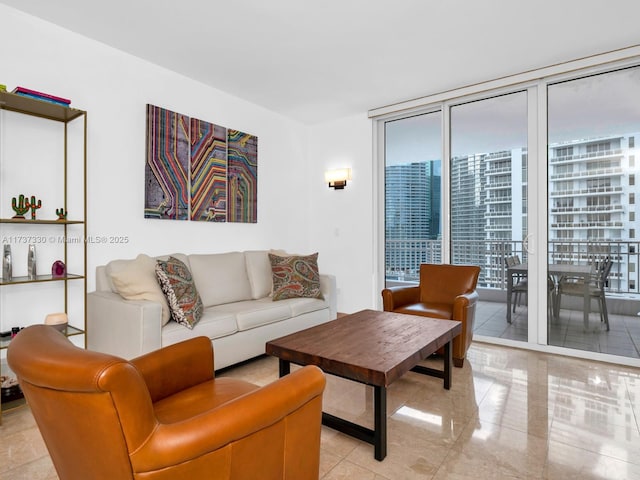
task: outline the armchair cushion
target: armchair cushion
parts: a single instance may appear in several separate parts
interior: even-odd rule
[[[395,312],[402,313],[425,316],[434,318],[449,319],[453,318],[453,304],[419,303],[414,303],[412,304],[406,305],[395,310]]]

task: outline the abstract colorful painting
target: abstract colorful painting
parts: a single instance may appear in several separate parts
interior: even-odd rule
[[[147,137],[145,179],[145,200],[144,217],[149,218],[187,220],[189,212],[189,117],[158,107],[147,105]]]
[[[228,130],[228,221],[232,222],[257,223],[257,137],[235,130]]]
[[[227,129],[211,123],[191,118],[190,126],[191,150],[191,220],[219,222],[226,222],[227,215]]]
[[[152,218],[223,222],[257,223],[257,169],[258,137],[176,113],[153,105],[147,105],[147,146],[145,176],[145,218]]]

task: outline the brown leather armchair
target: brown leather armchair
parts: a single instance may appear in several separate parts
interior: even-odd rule
[[[462,322],[462,331],[452,342],[452,354],[454,365],[462,368],[468,348],[472,342],[475,311],[478,295],[475,290],[481,267],[466,265],[430,264],[421,264],[420,269],[420,281],[418,286],[403,286],[387,288],[382,291],[383,305],[384,311],[389,311],[443,319],[456,320]]]
[[[17,377],[46,444],[60,479],[94,480],[245,479],[318,479],[322,398],[325,382],[323,373],[317,367],[304,367],[262,388],[240,380],[228,378],[214,378],[212,345],[209,339],[200,337],[167,347],[130,361],[76,347],[63,335],[50,326],[36,325],[24,329],[12,340],[8,352],[8,362]]]

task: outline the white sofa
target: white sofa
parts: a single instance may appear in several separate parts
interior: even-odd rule
[[[159,300],[157,290],[139,295],[131,295],[131,290],[141,289],[136,283],[142,275],[145,281],[155,281],[154,267],[156,260],[142,254],[136,260],[115,260],[105,265],[96,268],[96,291],[89,293],[87,301],[87,348],[117,355],[128,359],[195,336],[203,335],[211,338],[214,349],[215,368],[219,369],[265,353],[265,342],[336,318],[336,280],[332,275],[320,275],[320,286],[324,299],[308,298],[292,298],[275,301],[270,297],[272,286],[272,270],[267,251],[247,251],[215,254],[170,255],[185,263],[190,271],[204,307],[204,314],[192,330],[168,319],[166,304]],[[124,293],[135,300],[125,299],[119,292]],[[152,284],[148,290],[155,288]]]

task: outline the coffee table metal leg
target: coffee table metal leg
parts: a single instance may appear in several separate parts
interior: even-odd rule
[[[416,365],[410,371],[422,374],[432,376],[443,379],[444,388],[449,390],[452,382],[452,357],[451,340],[444,345],[444,366],[443,370],[439,370],[421,365]]]
[[[374,386],[374,455],[376,460],[382,461],[387,456],[387,407],[386,403],[387,397],[387,389],[383,386]]]
[[[452,361],[452,357],[451,340],[445,344],[444,349],[444,369],[443,373],[444,387],[445,389],[449,390],[451,385],[452,379],[452,371],[451,367]]]
[[[290,372],[290,362],[286,360],[280,359],[279,360],[279,376],[282,377],[289,374]]]
[[[322,423],[326,426],[368,443],[374,446],[374,458],[379,461],[383,461],[387,454],[387,429],[386,402],[387,392],[386,387],[374,386],[374,430],[368,428],[325,412],[322,415]]]
[[[373,430],[324,412],[322,414],[322,423],[329,427],[374,445],[374,457],[381,462],[387,456],[387,419],[386,415],[387,409],[387,391],[385,386],[374,386],[374,428]],[[282,377],[290,374],[290,362],[279,358],[279,376]]]

